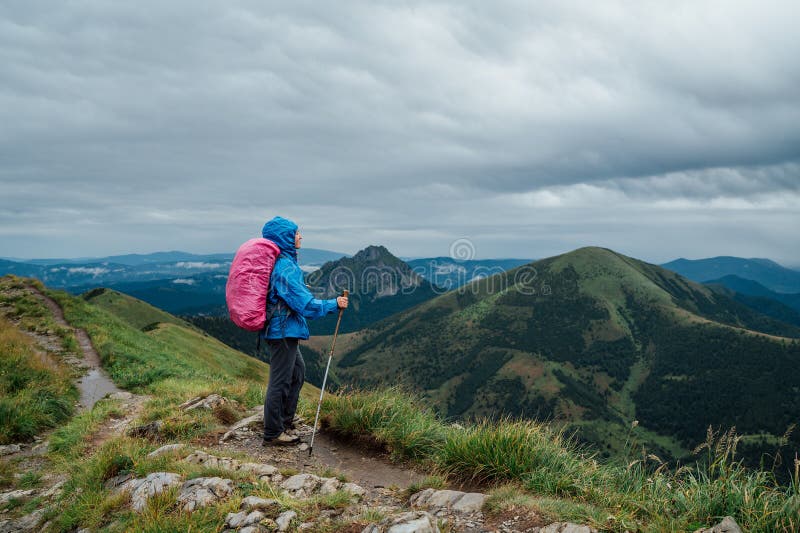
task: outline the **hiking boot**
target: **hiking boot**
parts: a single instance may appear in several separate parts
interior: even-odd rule
[[[265,438],[263,439],[262,444],[264,446],[287,446],[301,443],[299,437],[292,435],[288,435],[286,432],[282,432],[281,434],[274,438],[269,439]]]

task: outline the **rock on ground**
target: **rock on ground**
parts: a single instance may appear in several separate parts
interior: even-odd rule
[[[294,520],[297,516],[296,512],[290,510],[282,513],[274,520],[278,528],[278,531],[286,531],[288,530],[292,520]]]
[[[28,490],[14,490],[0,494],[0,506],[3,506],[13,499],[17,499],[24,498],[34,495],[37,491],[34,489],[30,489]]]
[[[4,445],[0,446],[0,456],[11,455],[9,454],[18,453],[22,448],[22,444],[10,444],[8,445]]]
[[[259,430],[263,431],[264,418],[263,417],[263,408],[254,414],[240,420],[232,425],[226,433],[220,438],[220,443],[233,439],[249,438],[253,433],[253,429]]]
[[[232,480],[218,477],[202,477],[187,481],[183,485],[177,500],[184,511],[191,512],[199,508],[207,506],[227,497],[234,491],[234,484]]]
[[[465,493],[460,491],[448,490],[436,490],[428,488],[415,494],[410,499],[409,504],[413,507],[442,508],[448,508],[458,512],[467,513],[475,513],[480,511],[487,496],[480,493]]]
[[[128,430],[127,434],[129,437],[140,438],[145,438],[153,440],[158,438],[163,428],[163,423],[160,419],[155,421],[141,426],[134,427]]]
[[[180,405],[179,408],[188,411],[196,409],[212,409],[230,402],[228,399],[217,394],[212,394],[205,397],[195,397]]]
[[[156,472],[148,475],[144,478],[138,479],[129,479],[118,486],[117,491],[122,492],[130,492],[131,496],[131,506],[137,512],[142,512],[146,507],[148,499],[180,483],[181,477],[178,473]]]
[[[726,516],[721,522],[710,528],[704,529],[699,529],[694,533],[742,533],[741,529],[732,517]]]
[[[231,529],[236,529],[247,526],[258,524],[266,515],[260,511],[256,510],[254,511],[243,511],[236,513],[229,513],[227,514],[224,526]]]
[[[414,512],[404,513],[398,516],[385,519],[379,524],[371,524],[364,529],[361,533],[440,533],[435,518],[427,512]]]
[[[176,444],[168,444],[161,447],[151,452],[146,456],[150,457],[155,457],[169,453],[178,450],[182,449],[185,445],[178,443]]]
[[[0,520],[0,533],[11,533],[40,531],[38,526],[41,521],[45,511],[44,509],[38,509],[29,514],[14,520]]]
[[[217,468],[234,471],[245,471],[255,474],[262,481],[274,483],[279,483],[284,479],[275,466],[261,463],[244,463],[232,458],[215,456],[199,450],[198,450],[183,459],[185,461],[194,464],[201,464],[210,468]]]

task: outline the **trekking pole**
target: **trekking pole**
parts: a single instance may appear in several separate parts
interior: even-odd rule
[[[321,408],[327,378],[334,350],[339,327],[344,309],[340,307],[334,334],[329,352],[329,355],[323,380],[317,409],[309,448],[309,456],[311,456],[313,452],[313,447],[316,430]],[[343,292],[342,296],[346,298],[349,296],[349,292],[346,288]]]

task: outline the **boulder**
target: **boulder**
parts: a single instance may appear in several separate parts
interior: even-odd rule
[[[409,503],[410,507],[447,508],[460,513],[474,513],[480,511],[487,496],[480,493],[465,493],[460,491],[446,490],[436,490],[428,488],[415,494],[410,498]]]
[[[128,430],[127,434],[129,437],[140,438],[146,438],[152,440],[156,440],[161,434],[163,427],[163,423],[160,419],[144,425],[134,427]]]
[[[18,453],[22,448],[22,444],[10,444],[8,445],[4,445],[0,446],[0,456],[11,455],[9,454]]]
[[[155,457],[169,453],[175,451],[182,449],[184,445],[179,443],[175,444],[168,444],[161,447],[151,452],[146,456],[150,457]]]
[[[131,505],[134,511],[141,512],[146,508],[147,500],[153,496],[161,493],[173,486],[179,484],[181,479],[180,475],[176,473],[162,472],[156,472],[148,475],[144,478],[138,479],[130,479],[119,485],[116,490],[122,492],[130,492],[131,498]]]
[[[281,483],[280,487],[293,496],[302,498],[311,495],[323,483],[323,479],[313,474],[304,473],[292,476]]]
[[[34,532],[40,532],[39,524],[41,521],[45,512],[45,509],[38,509],[15,520],[0,520],[0,533],[5,533]]]
[[[741,529],[732,517],[726,516],[721,522],[715,525],[710,528],[704,529],[699,529],[694,533],[742,533]]]
[[[279,531],[283,532],[288,530],[292,520],[294,520],[297,516],[296,512],[291,510],[281,513],[275,520],[275,522]]]
[[[229,479],[225,479],[218,477],[202,477],[187,481],[182,486],[177,499],[183,510],[187,512],[191,512],[199,508],[207,506],[227,497],[234,491],[234,482]]]
[[[129,392],[125,391],[121,391],[110,394],[108,397],[113,400],[127,401],[133,399],[133,394]]]
[[[14,490],[0,494],[0,506],[6,505],[9,501],[17,499],[26,498],[34,495],[37,492],[34,488],[29,490]]]
[[[236,438],[250,437],[252,434],[251,428],[256,429],[263,430],[264,419],[263,418],[263,410],[259,410],[258,412],[239,421],[232,425],[226,433],[221,437],[220,442],[225,442],[231,439]]]
[[[265,514],[257,510],[252,511],[243,511],[236,513],[230,513],[226,516],[225,527],[233,529],[237,529],[243,527],[258,524],[261,520],[265,518]]]
[[[344,483],[341,489],[346,492],[353,496],[362,497],[366,494],[366,490],[362,487],[354,483],[348,482],[349,483]]]
[[[485,494],[477,493],[466,493],[451,506],[454,511],[465,513],[473,513],[480,512],[487,496]]]
[[[277,500],[271,499],[266,499],[254,496],[248,496],[243,499],[239,508],[246,511],[259,510],[269,514],[275,514],[280,509],[281,505]]]
[[[229,402],[229,400],[217,394],[212,394],[205,397],[195,397],[180,405],[179,408],[188,411],[196,409],[213,409]]]
[[[277,468],[269,464],[255,463],[241,463],[235,459],[215,456],[199,450],[184,458],[184,461],[194,464],[201,464],[210,468],[217,468],[235,471],[244,471],[253,473],[262,481],[267,481],[276,483],[283,479]]]
[[[387,525],[386,533],[438,533],[439,531],[435,518],[427,512],[409,512],[401,515],[390,520]]]

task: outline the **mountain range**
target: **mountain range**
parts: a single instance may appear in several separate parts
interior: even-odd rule
[[[704,438],[708,425],[736,426],[745,436],[742,446],[753,457],[776,443],[800,414],[800,341],[800,327],[768,317],[724,294],[661,267],[600,247],[586,247],[475,281],[378,322],[346,339],[336,360],[336,373],[343,382],[364,386],[402,383],[429,398],[440,411],[453,418],[477,418],[509,415],[558,420],[577,430],[577,436],[611,454],[621,452],[636,420],[635,434],[660,455],[678,460]]]

